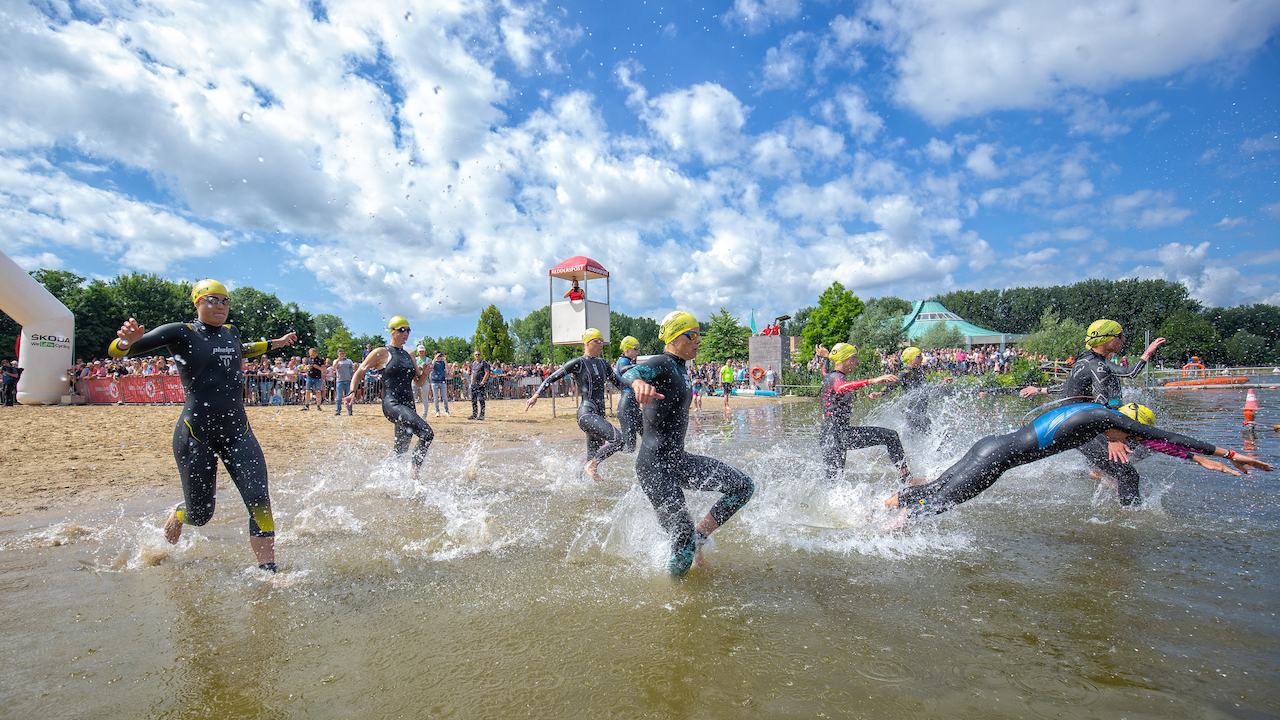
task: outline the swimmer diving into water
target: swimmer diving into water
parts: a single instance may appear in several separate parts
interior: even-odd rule
[[[603,334],[597,329],[591,327],[582,334],[584,354],[569,361],[546,377],[527,402],[526,412],[536,404],[540,396],[550,385],[568,375],[572,375],[578,388],[581,403],[577,413],[577,423],[587,437],[587,458],[582,469],[593,481],[603,481],[597,470],[599,463],[625,447],[623,436],[604,416],[606,383],[611,383],[621,389],[626,386],[612,367],[600,356],[604,346]]]
[[[845,375],[856,370],[859,361],[856,347],[846,343],[838,343],[829,350],[821,345],[816,347],[816,354],[831,365],[830,372],[826,373],[820,391],[823,415],[819,438],[827,480],[834,479],[844,466],[848,450],[884,445],[898,471],[900,482],[907,483],[911,476],[899,434],[891,429],[871,426],[850,426],[849,421],[852,410],[851,391],[872,384],[898,382],[898,376],[891,374],[861,381],[846,381]]]
[[[1053,409],[1016,431],[981,439],[937,480],[929,484],[904,488],[885,502],[887,508],[902,508],[902,519],[941,513],[973,498],[993,484],[1010,469],[1079,447],[1101,434],[1118,442],[1112,459],[1122,463],[1127,459],[1128,449],[1123,443],[1131,437],[1156,451],[1190,460],[1206,468],[1237,475],[1237,471],[1201,455],[1227,458],[1241,471],[1253,468],[1271,471],[1273,466],[1245,454],[1218,447],[1198,439],[1154,427],[1155,416],[1147,407],[1132,403],[1121,407],[1120,411],[1086,402]]]
[[[237,327],[225,324],[229,311],[227,290],[221,283],[209,279],[196,283],[190,295],[198,316],[193,323],[167,323],[148,332],[132,318],[123,323],[108,351],[111,357],[146,355],[166,347],[173,354],[186,398],[173,438],[173,450],[183,489],[184,501],[171,512],[163,528],[167,542],[178,543],[184,524],[203,526],[213,517],[215,503],[217,459],[221,459],[249,511],[250,543],[261,569],[275,573],[274,525],[268,488],[268,470],[262,450],[250,427],[243,405],[242,359],[255,357],[274,349],[293,344],[298,339],[294,332],[274,340],[242,344]]]
[[[654,508],[659,522],[671,537],[671,552],[667,568],[673,576],[683,576],[693,564],[703,566],[701,549],[711,534],[749,501],[754,491],[753,481],[742,472],[716,459],[692,454],[684,449],[692,391],[686,364],[696,356],[700,342],[699,323],[690,313],[676,310],[665,317],[660,327],[659,337],[665,343],[664,352],[646,359],[626,372],[623,379],[635,393],[636,399],[643,407],[643,433],[636,459],[637,479]],[[683,492],[685,488],[723,493],[705,517],[695,526],[690,516]]]
[[[411,457],[412,477],[417,478],[427,452],[434,438],[434,432],[427,422],[418,415],[413,394],[413,385],[422,386],[429,372],[425,365],[419,366],[404,346],[408,340],[411,329],[408,320],[396,315],[387,324],[392,336],[387,346],[374,349],[356,369],[351,380],[352,392],[343,399],[347,403],[354,402],[356,391],[368,370],[381,368],[385,388],[382,403],[383,415],[394,424],[394,452],[398,455],[406,454],[414,435],[419,439]]]

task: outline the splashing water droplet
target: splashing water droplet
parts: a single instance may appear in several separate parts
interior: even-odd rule
[[[412,23],[414,19],[412,13],[408,11],[405,15],[405,20],[408,22]]]
[[[250,122],[252,119],[250,114],[246,112],[242,112],[239,119],[243,122]]]
[[[260,162],[264,162],[264,158],[260,156],[259,158],[258,156],[258,161]]]

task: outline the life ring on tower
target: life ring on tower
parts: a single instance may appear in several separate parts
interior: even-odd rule
[[[755,366],[751,371],[750,375],[753,379],[758,380],[763,379],[765,374],[763,370],[759,366]]]

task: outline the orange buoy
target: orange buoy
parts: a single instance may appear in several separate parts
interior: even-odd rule
[[[1243,411],[1246,423],[1253,423],[1256,411],[1260,408],[1255,393],[1253,389],[1248,389],[1246,399]]]

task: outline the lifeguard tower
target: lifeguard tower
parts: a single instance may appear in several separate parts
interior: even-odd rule
[[[589,328],[597,328],[602,334],[607,346],[610,342],[610,300],[609,271],[599,263],[584,256],[574,256],[560,263],[549,271],[550,315],[552,345],[581,345],[581,336]],[[580,299],[563,297],[569,288],[562,286],[557,294],[556,279],[577,284],[581,295]],[[593,300],[589,281],[604,279],[604,301]],[[553,392],[552,397],[553,417],[555,412],[555,397]],[[599,283],[594,289],[599,290]]]

